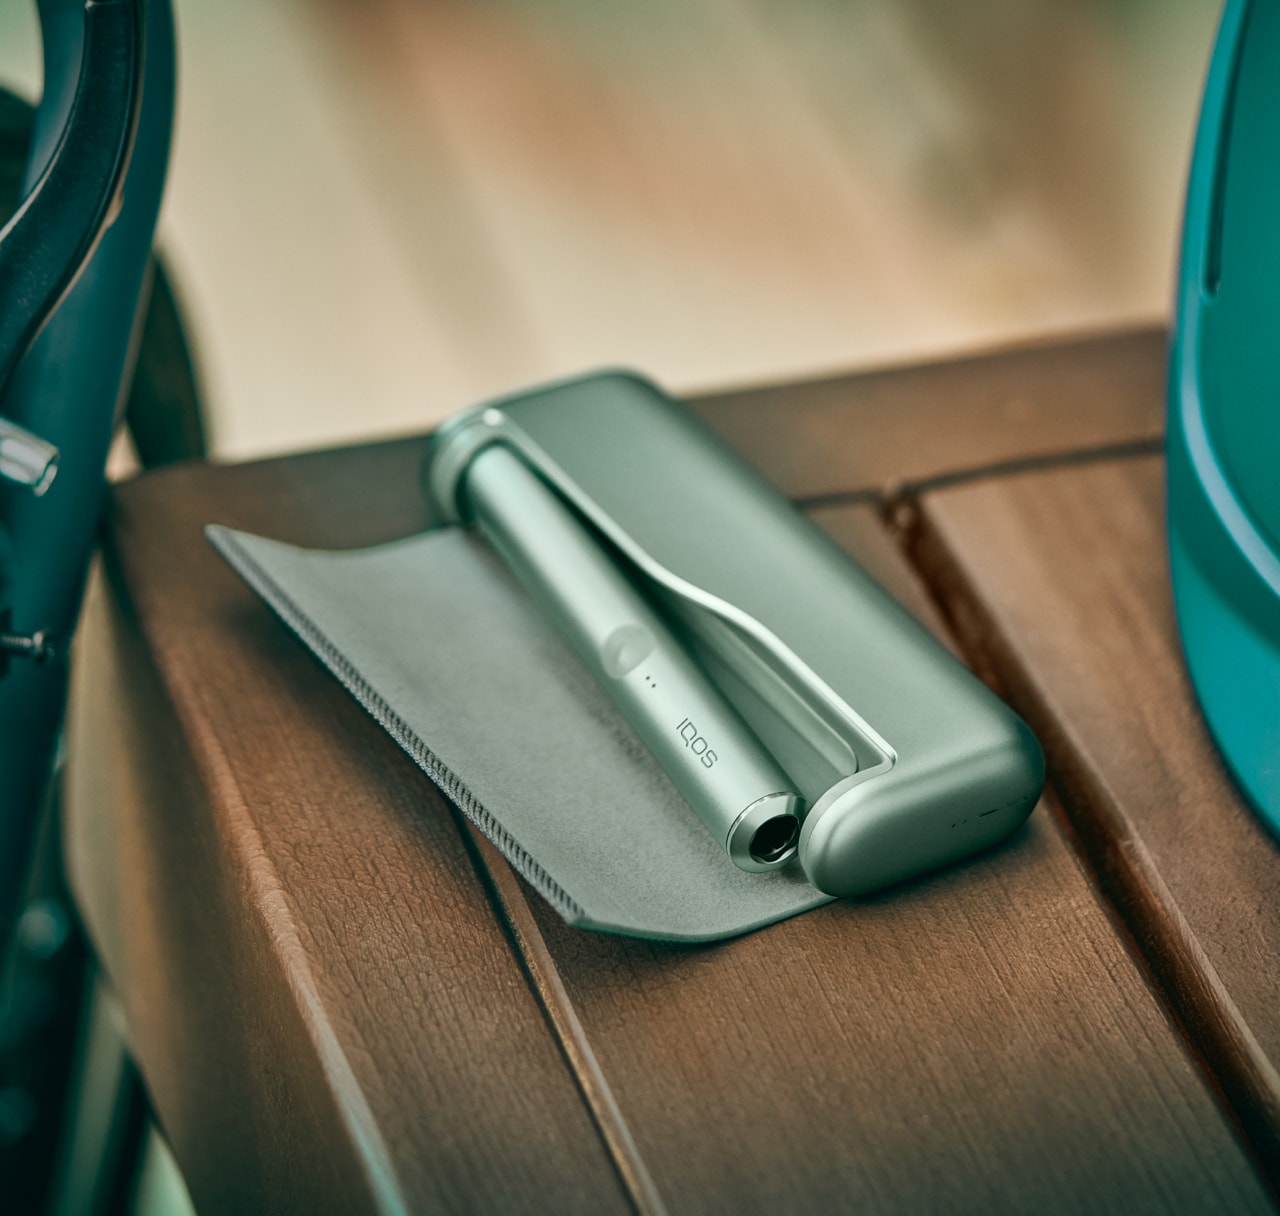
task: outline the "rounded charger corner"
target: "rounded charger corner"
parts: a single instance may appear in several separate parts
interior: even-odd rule
[[[1010,714],[1012,730],[1004,747],[975,755],[959,779],[953,765],[917,766],[902,762],[885,773],[871,774],[815,804],[803,826],[798,850],[799,862],[813,887],[837,898],[862,896],[933,871],[994,847],[1019,829],[1039,801],[1045,782],[1045,759],[1039,743],[1022,721]]]

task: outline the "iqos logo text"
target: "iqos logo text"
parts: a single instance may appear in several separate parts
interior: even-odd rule
[[[709,768],[713,766],[717,759],[716,753],[710,749],[708,741],[699,732],[689,719],[685,717],[677,727],[679,734],[686,747],[699,757],[703,766]]]

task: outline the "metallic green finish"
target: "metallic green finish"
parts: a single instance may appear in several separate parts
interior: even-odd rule
[[[1031,731],[920,624],[772,487],[693,417],[649,382],[626,373],[605,373],[546,387],[463,415],[437,433],[423,467],[427,492],[445,518],[459,519],[458,478],[485,441],[511,446],[590,523],[682,625],[687,642],[810,803],[798,850],[806,873],[817,888],[838,896],[864,893],[969,855],[1010,835],[1031,811],[1044,781],[1043,757]]]
[[[799,799],[788,778],[741,718],[700,671],[683,646],[561,499],[506,444],[490,444],[478,452],[465,468],[461,495],[481,530],[643,740],[694,810],[742,870],[761,871],[783,864],[795,854],[794,846],[767,861],[755,854],[750,842],[766,822],[781,815],[795,820]],[[798,823],[792,823],[790,835],[798,835]]]

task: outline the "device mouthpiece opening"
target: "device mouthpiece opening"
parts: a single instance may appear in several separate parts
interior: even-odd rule
[[[800,822],[794,815],[780,815],[765,821],[753,834],[749,846],[750,857],[759,864],[770,867],[780,864],[794,854],[799,836]]]
[[[803,802],[795,792],[781,791],[758,799],[740,814],[730,830],[726,843],[731,859],[741,869],[751,872],[772,870],[788,863],[796,854],[800,833]]]

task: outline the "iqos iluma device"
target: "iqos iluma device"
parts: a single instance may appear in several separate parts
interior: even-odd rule
[[[476,522],[552,622],[573,646],[697,813],[745,869],[784,867],[793,852],[813,885],[832,895],[856,895],[897,882],[989,847],[1015,831],[1033,808],[1044,782],[1043,754],[1028,728],[875,581],[692,415],[649,382],[628,373],[601,373],[498,401],[451,419],[431,440],[423,466],[424,489],[441,521]]]
[[[1272,833],[1280,836],[1280,407],[1280,345],[1275,338],[1280,311],[1280,160],[1276,155],[1276,117],[1280,104],[1280,5],[1232,0],[1225,7],[1206,85],[1186,201],[1185,225],[1169,380],[1167,457],[1170,560],[1179,628],[1190,674],[1208,725],[1240,787]]]
[[[783,865],[796,853],[799,798],[782,770],[637,589],[565,504],[510,447],[493,443],[469,462],[462,479],[460,498],[491,543],[604,688],[690,804],[740,868],[755,872]]]

